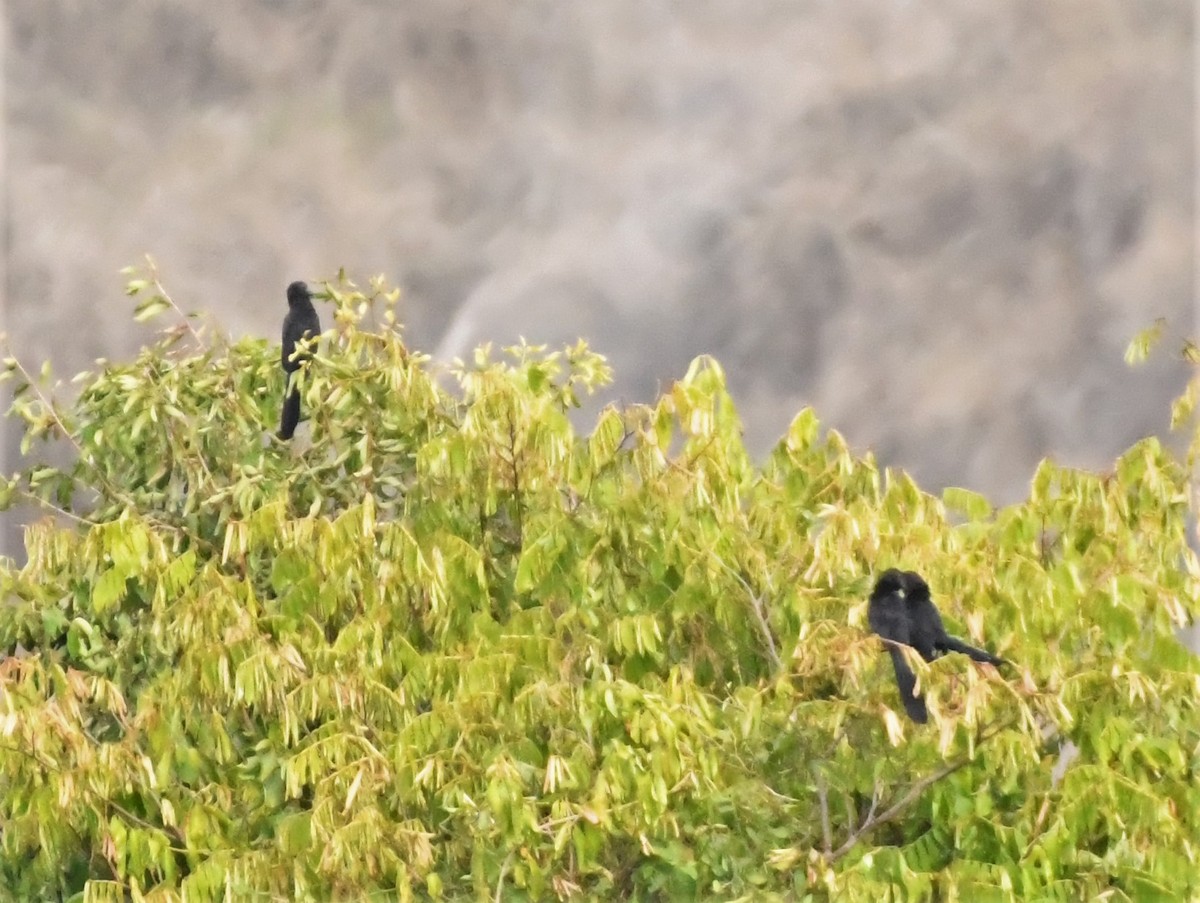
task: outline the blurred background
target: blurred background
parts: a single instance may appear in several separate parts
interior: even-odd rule
[[[49,358],[63,375],[133,353],[148,335],[133,323],[118,269],[152,252],[170,293],[183,308],[210,310],[228,332],[278,338],[289,280],[383,273],[402,288],[408,343],[447,360],[486,340],[562,343],[583,335],[612,361],[617,379],[610,400],[649,401],[702,352],[725,364],[751,449],[764,454],[803,405],[886,464],[907,467],[927,490],[965,484],[1003,502],[1021,498],[1040,457],[1100,468],[1139,437],[1167,429],[1169,403],[1189,374],[1167,354],[1134,371],[1121,358],[1133,333],[1164,316],[1177,336],[1194,333],[1195,63],[1193,5],[1185,0],[755,0],[610,0],[594,4],[541,0],[211,0],[205,4],[163,0],[7,0],[4,16],[4,329],[26,362]],[[17,437],[8,431],[4,469],[15,467]]]

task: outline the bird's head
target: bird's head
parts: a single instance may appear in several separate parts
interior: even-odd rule
[[[872,593],[872,598],[879,599],[889,595],[904,596],[906,588],[905,574],[894,568],[889,568],[879,576]]]
[[[295,281],[288,285],[287,290],[287,298],[289,307],[294,307],[301,304],[311,303],[311,296],[307,284],[303,281]]]
[[[921,598],[928,599],[930,596],[930,588],[926,581],[917,573],[913,571],[906,571],[902,576],[906,597],[911,598]]]

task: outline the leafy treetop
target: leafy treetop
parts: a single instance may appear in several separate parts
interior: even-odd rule
[[[1200,670],[1173,635],[1195,609],[1198,568],[1188,544],[1188,470],[1153,438],[1136,444],[1103,476],[1042,463],[1025,502],[999,510],[966,489],[930,497],[901,472],[882,470],[803,410],[763,464],[748,457],[719,364],[702,357],[654,404],[604,408],[586,436],[574,430],[568,411],[610,377],[605,361],[581,343],[556,352],[525,344],[440,370],[404,344],[382,279],[361,290],[342,276],[324,289],[335,318],[302,382],[312,441],[298,451],[270,437],[285,386],[276,349],[260,339],[231,342],[187,316],[132,361],[80,376],[78,398],[66,404],[14,357],[6,362],[31,464],[0,486],[6,503],[34,499],[51,514],[26,530],[27,563],[0,567],[5,602],[0,669],[0,899],[177,900],[403,899],[1174,900],[1194,895],[1200,820]],[[865,599],[874,574],[890,565],[921,571],[953,631],[1018,663],[1010,675],[953,656],[915,665],[932,715],[923,729],[901,719],[887,658],[865,628]],[[152,269],[129,283],[142,317],[178,310]],[[45,439],[69,446],[70,464],[57,466]]]

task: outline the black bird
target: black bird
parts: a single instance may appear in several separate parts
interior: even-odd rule
[[[884,640],[892,660],[902,701],[910,718],[919,723],[926,723],[928,716],[924,699],[915,693],[915,677],[897,644],[912,646],[924,660],[931,661],[946,652],[962,652],[974,660],[998,666],[1006,661],[946,634],[939,612],[931,600],[929,586],[918,573],[888,569],[879,578],[869,599],[868,619],[871,629]]]
[[[288,312],[283,322],[282,339],[282,366],[287,380],[305,362],[311,359],[311,352],[303,350],[297,353],[297,346],[302,340],[313,339],[321,333],[320,322],[307,285],[301,280],[290,284],[287,289]],[[300,419],[301,403],[299,388],[295,385],[287,392],[283,405],[279,439],[290,440]]]

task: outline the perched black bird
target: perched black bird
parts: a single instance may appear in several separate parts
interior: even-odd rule
[[[926,723],[928,716],[924,699],[915,693],[915,677],[897,644],[912,646],[924,660],[931,661],[945,652],[962,652],[977,661],[999,666],[1005,661],[946,634],[939,612],[931,600],[929,586],[917,573],[888,569],[879,578],[869,599],[868,619],[871,629],[884,640],[892,660],[902,701],[909,716],[918,723]]]
[[[305,362],[311,359],[311,353],[303,350],[296,354],[297,346],[302,340],[315,338],[321,331],[320,322],[307,285],[300,280],[290,284],[287,289],[288,312],[283,322],[282,339],[282,365],[286,379]],[[279,434],[279,439],[290,440],[300,419],[301,403],[299,388],[294,386],[287,393],[283,404]]]

